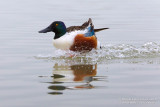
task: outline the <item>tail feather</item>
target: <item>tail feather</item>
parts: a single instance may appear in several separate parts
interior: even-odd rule
[[[108,28],[100,28],[98,29],[94,29],[95,32],[98,32],[106,29],[110,29]]]

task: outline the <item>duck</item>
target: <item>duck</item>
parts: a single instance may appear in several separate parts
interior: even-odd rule
[[[97,32],[110,28],[104,28],[94,29],[94,25],[93,25],[91,17],[90,19],[89,17],[88,21],[84,22],[81,26],[74,26],[66,27],[64,23],[65,22],[59,21],[55,21],[51,23],[48,27],[44,29],[39,31],[39,33],[41,33],[54,32],[55,34],[53,40],[53,45],[58,49],[64,50],[79,51],[79,52],[84,51],[91,51],[93,49],[97,49],[98,47],[98,43],[99,43],[95,34],[95,32]]]

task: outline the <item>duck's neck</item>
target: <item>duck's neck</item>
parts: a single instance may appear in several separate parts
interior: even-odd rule
[[[54,39],[57,39],[64,35],[66,33],[66,29],[64,29],[60,31],[56,31],[55,34]]]

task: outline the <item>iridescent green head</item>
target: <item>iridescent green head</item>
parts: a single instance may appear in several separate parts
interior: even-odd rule
[[[66,29],[66,28],[65,24],[61,21],[56,21],[54,22],[46,28],[38,32],[41,33],[54,32],[55,34],[54,39],[55,39],[59,38],[65,34],[67,30]]]

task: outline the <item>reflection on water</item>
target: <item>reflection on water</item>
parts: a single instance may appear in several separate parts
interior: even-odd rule
[[[42,78],[42,82],[45,83],[49,84],[49,86],[47,87],[49,90],[47,93],[51,95],[61,95],[66,92],[64,91],[67,90],[71,90],[69,91],[76,90],[80,90],[93,89],[105,88],[106,86],[106,84],[102,84],[102,82],[106,82],[107,80],[107,76],[105,76],[97,75],[98,72],[101,72],[100,69],[97,69],[98,64],[94,64],[84,63],[77,64],[79,63],[72,64],[69,62],[74,60],[70,59],[66,59],[68,60],[64,60],[60,63],[55,63],[52,68],[53,68],[53,70],[50,76],[38,76],[41,77],[45,77],[50,79],[51,80],[44,81],[44,78]],[[158,59],[152,58],[144,59],[140,58],[135,58],[135,59],[113,60],[108,60],[108,62],[106,63],[113,64],[115,63],[120,64],[120,63],[127,64],[159,64],[159,57]],[[88,60],[86,59],[84,58],[84,60]],[[95,82],[96,84],[96,85],[94,84]],[[49,61],[51,61],[50,59]]]
[[[49,89],[53,91],[54,92],[49,92],[48,94],[56,95],[63,94],[63,90],[69,90],[86,89],[99,88],[99,86],[94,86],[93,87],[92,82],[100,81],[104,81],[106,77],[107,76],[96,76],[97,72],[97,64],[89,64],[71,65],[72,66],[66,65],[59,65],[56,63],[53,67],[53,76],[51,76],[53,80],[50,82],[45,82],[50,84],[51,85],[47,88]]]
[[[58,81],[59,82],[63,81],[68,82],[72,81],[79,82],[84,82],[88,83],[92,81],[93,80],[92,77],[96,75],[97,71],[97,64],[93,65],[76,65],[66,66],[55,64],[53,72],[54,78],[53,82],[54,81]]]

